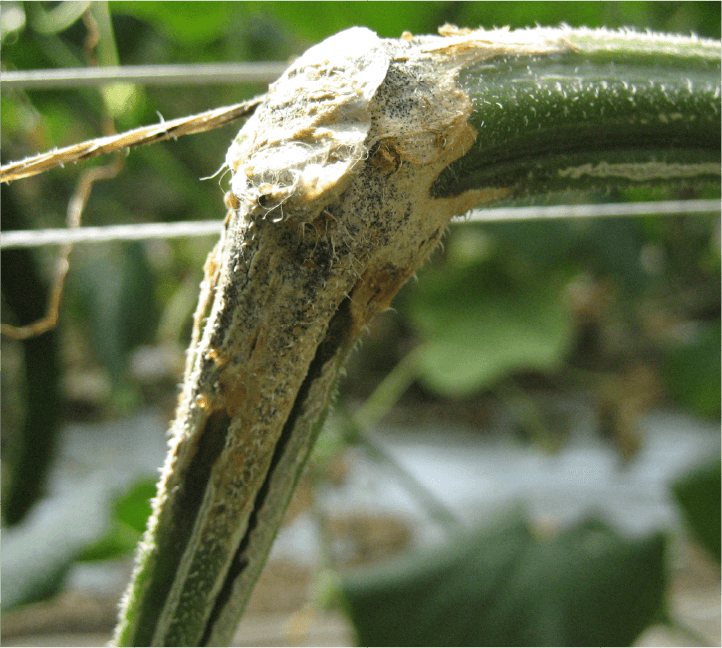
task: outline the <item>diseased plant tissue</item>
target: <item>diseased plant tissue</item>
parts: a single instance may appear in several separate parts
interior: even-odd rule
[[[568,30],[471,31],[448,28],[442,35],[383,40],[364,27],[347,30],[308,50],[269,90],[269,94],[232,143],[225,162],[232,175],[225,231],[206,265],[181,398],[171,432],[170,450],[115,640],[120,645],[227,645],[267,554],[293,490],[322,423],[340,369],[353,344],[374,315],[387,308],[395,293],[431,254],[452,216],[505,197],[508,187],[475,188],[454,197],[432,198],[430,188],[441,171],[469,150],[477,134],[469,122],[473,104],[456,80],[460,68],[501,55],[542,56],[572,51]]]

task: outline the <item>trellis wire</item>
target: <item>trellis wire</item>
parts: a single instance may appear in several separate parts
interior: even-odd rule
[[[0,233],[0,249],[54,245],[70,243],[95,243],[115,241],[158,239],[219,235],[223,228],[223,220],[197,221],[141,224],[35,230],[22,230]],[[540,220],[563,218],[657,215],[674,215],[700,213],[721,213],[722,201],[712,200],[694,200],[549,206],[539,207],[480,209],[472,211],[467,217],[454,220],[453,223]]]
[[[202,236],[215,234],[219,236],[224,223],[220,220],[213,221],[197,221],[166,223],[152,223],[95,227],[66,228],[35,230],[22,230],[0,233],[0,248],[32,247],[70,243],[98,243],[102,242]]]
[[[3,90],[16,89],[38,89],[69,88],[105,85],[118,82],[128,82],[146,86],[155,85],[206,85],[216,83],[270,83],[277,79],[288,66],[288,62],[255,62],[249,63],[179,64],[151,65],[132,65],[116,67],[100,67],[6,71],[0,72],[0,82]]]
[[[588,204],[574,205],[560,205],[540,207],[499,208],[487,209],[477,209],[472,211],[467,220],[489,222],[511,220],[537,220],[553,218],[604,217],[615,217],[653,215],[679,215],[697,213],[719,213],[722,208],[722,201],[715,199],[696,199],[691,200]]]

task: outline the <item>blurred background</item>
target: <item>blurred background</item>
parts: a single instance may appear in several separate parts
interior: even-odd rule
[[[621,570],[615,583],[637,597],[664,597],[677,628],[663,631],[650,616],[630,622],[627,634],[643,645],[719,645],[720,477],[720,213],[484,224],[469,222],[452,225],[443,247],[377,320],[349,364],[336,408],[288,516],[237,640],[250,644],[351,642],[354,628],[340,612],[328,613],[339,587],[358,604],[360,584],[337,576],[415,548],[440,546],[451,527],[481,528],[476,547],[499,541],[491,531],[499,515],[518,531],[563,548],[566,534],[604,528],[608,551],[639,552],[659,568],[648,583]],[[75,245],[56,329],[26,342],[2,337],[3,642],[9,645],[90,645],[107,640],[165,452],[165,432],[174,410],[204,261],[217,237]],[[2,3],[2,71],[116,65],[235,62],[284,62],[341,29],[361,24],[386,37],[434,32],[445,23],[471,27],[555,25],[623,27],[720,38],[720,2],[344,2],[7,2]],[[126,82],[97,87],[2,90],[2,163],[77,142],[242,101],[265,91],[266,83],[147,85]],[[239,123],[215,131],[131,150],[116,179],[95,183],[82,222],[93,226],[223,219],[224,180],[208,179],[219,168]],[[84,169],[109,163],[103,158],[2,186],[2,231],[64,227],[69,201]],[[58,246],[2,252],[2,322],[25,325],[44,314]],[[564,196],[565,205],[720,197],[718,186],[671,191],[639,189]],[[543,589],[529,587],[530,606],[547,596]],[[660,533],[664,536],[663,561],[654,558]],[[372,430],[359,429],[364,420],[379,420]]]

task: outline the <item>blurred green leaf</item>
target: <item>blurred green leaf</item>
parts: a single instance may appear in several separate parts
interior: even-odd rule
[[[72,284],[85,313],[96,350],[116,385],[120,384],[126,379],[126,361],[128,352],[151,337],[155,323],[156,311],[153,288],[153,275],[147,261],[142,243],[112,244],[101,249],[87,252],[89,261],[75,268]]]
[[[448,268],[434,276],[425,276],[410,300],[409,311],[411,319],[426,340],[418,352],[418,367],[422,381],[431,389],[446,396],[461,398],[488,387],[511,372],[519,370],[551,371],[559,365],[570,342],[572,330],[571,312],[563,294],[564,284],[561,275],[548,275],[541,278],[527,276],[515,277],[491,263],[474,263],[460,269]]]
[[[617,281],[622,281],[630,292],[635,292],[644,287],[645,277],[640,260],[640,255],[644,242],[641,231],[639,218],[596,218],[587,223],[584,239],[581,243],[582,250],[590,256],[591,265],[598,274],[614,276]]]
[[[578,223],[562,220],[536,221],[517,222],[511,221],[485,224],[483,229],[497,244],[506,253],[518,254],[537,266],[544,269],[569,265],[575,262],[576,258],[572,253],[577,239]]]
[[[699,331],[688,340],[679,344],[668,352],[665,360],[664,371],[666,386],[684,405],[705,416],[720,418],[720,387],[721,383],[720,362],[721,346],[720,342],[721,330],[719,321],[713,324],[701,325]]]
[[[113,511],[110,529],[95,543],[83,550],[78,559],[86,561],[105,560],[132,553],[145,529],[148,518],[151,512],[150,500],[156,495],[156,481],[152,479],[141,479],[133,484],[126,493],[113,504]]]
[[[25,6],[30,9],[30,22],[34,30],[43,34],[54,34],[63,31],[75,23],[82,15],[91,4],[87,1],[75,2],[65,1],[59,3],[51,9],[46,10],[41,3],[32,3],[31,7],[27,3]]]
[[[410,3],[396,2],[335,3],[333,11],[329,11],[325,2],[267,2],[260,5],[263,10],[283,21],[286,26],[305,38],[312,40],[320,40],[349,27],[363,25],[375,31],[382,37],[400,37],[405,30],[414,33],[434,33],[448,18],[449,3],[439,2],[426,2],[421,6]],[[258,7],[259,3],[243,3],[255,5]]]
[[[65,489],[62,494],[46,501],[19,525],[3,531],[2,558],[2,610],[7,609],[47,597],[57,592],[73,562],[90,546],[106,535],[108,526],[108,508],[110,491],[94,477]]]
[[[216,40],[222,34],[231,14],[234,10],[233,3],[211,1],[207,2],[180,1],[171,3],[163,2],[110,1],[111,14],[119,13],[133,16],[151,23],[157,29],[182,43],[193,47],[208,41]]]
[[[438,27],[447,22],[469,27],[503,25],[525,27],[535,23],[553,25],[563,22],[576,26],[617,27],[636,25],[662,30],[685,32],[694,31],[704,35],[719,36],[719,5],[710,2],[666,3],[645,2],[629,3],[528,2],[520,3],[460,3],[426,2],[422,5],[383,2],[337,3],[332,12],[324,2],[177,2],[173,3],[116,1],[109,4],[113,13],[130,15],[153,24],[158,30],[192,47],[223,37],[225,28],[238,18],[250,19],[261,14],[272,16],[303,39],[315,42],[354,25],[364,25],[376,31],[383,37],[398,37],[406,30],[416,33],[434,33]]]
[[[77,561],[92,561],[111,560],[122,556],[131,554],[136,548],[140,538],[140,534],[118,523],[114,523],[105,535],[96,542],[83,550],[77,557]]]
[[[19,32],[24,29],[26,22],[26,15],[21,2],[5,1],[2,13],[0,16],[0,38],[3,43],[8,39],[13,40],[17,38]]]
[[[721,528],[722,524],[721,503],[722,480],[721,475],[721,465],[719,461],[698,469],[680,478],[673,484],[672,489],[675,498],[683,513],[685,519],[696,539],[710,552],[719,565],[721,557]]]
[[[637,291],[644,287],[646,279],[640,259],[640,254],[646,242],[641,219],[633,218],[606,218],[523,221],[519,222],[510,221],[485,224],[484,230],[506,254],[517,254],[542,271],[555,268],[572,270],[582,268],[591,268],[596,274],[613,277],[631,291]],[[586,196],[586,202],[598,204],[605,202],[600,195],[592,193]]]
[[[591,520],[565,531],[552,540],[536,540],[524,515],[517,511],[489,526],[430,551],[361,575],[343,577],[341,587],[360,645],[457,645],[630,645],[646,626],[662,617],[664,582],[664,538],[658,534],[635,540],[624,539],[601,521]]]
[[[114,508],[114,518],[119,521],[127,525],[138,533],[142,533],[145,531],[147,520],[151,512],[151,506],[150,501],[156,494],[157,485],[156,480],[148,478],[140,480],[133,484],[126,494],[115,503]]]

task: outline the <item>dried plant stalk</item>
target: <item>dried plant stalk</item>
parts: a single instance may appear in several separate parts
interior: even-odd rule
[[[86,160],[103,155],[169,139],[204,132],[227,125],[249,116],[262,100],[263,95],[238,104],[214,109],[201,113],[149,126],[145,126],[126,132],[86,141],[26,158],[0,167],[0,182],[11,182],[43,173],[57,167]]]

